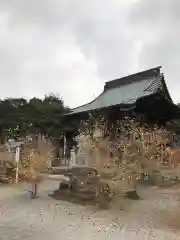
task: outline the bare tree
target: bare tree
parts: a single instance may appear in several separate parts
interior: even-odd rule
[[[91,119],[83,124],[80,130],[80,134],[81,142],[84,137],[85,146],[84,151],[88,164],[93,166],[98,169],[102,177],[117,181],[123,185],[131,189],[135,189],[138,180],[142,174],[147,174],[154,170],[160,169],[166,157],[166,149],[165,147],[170,135],[164,128],[156,126],[148,126],[144,124],[141,124],[135,120],[127,118],[117,122],[114,126],[108,127],[107,121],[104,118],[96,119],[91,116]],[[95,134],[98,130],[99,134]]]
[[[32,192],[36,194],[38,181],[39,182],[43,180],[40,174],[44,170],[49,168],[51,162],[53,157],[54,149],[53,145],[47,140],[43,139],[38,139],[36,143],[27,141],[25,141],[24,146],[23,154],[20,167],[20,175],[23,179],[32,183],[32,188],[33,188]]]

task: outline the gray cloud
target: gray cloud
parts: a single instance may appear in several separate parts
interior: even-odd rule
[[[89,57],[98,63],[98,69],[100,76],[106,79],[110,79],[114,77],[119,77],[119,75],[125,75],[128,71],[128,67],[132,64],[133,60],[133,56],[134,44],[133,40],[130,36],[128,30],[128,26],[126,22],[128,11],[128,4],[122,1],[111,1],[110,5],[108,1],[97,1],[93,4],[89,1],[79,1],[79,4],[76,5],[75,15],[71,15],[73,20],[70,26],[77,38],[77,42],[81,48],[82,52]]]
[[[140,68],[146,68],[157,65],[162,65],[163,69],[170,92],[173,98],[176,102],[180,102],[180,96],[179,92],[180,86],[179,73],[180,51],[180,1],[176,0],[170,0],[162,1],[164,0],[155,1],[141,0],[133,4],[132,9],[129,19],[130,25],[133,30],[134,28],[134,35],[135,39],[139,39],[141,46],[141,50],[139,53],[139,57],[138,62]]]
[[[12,96],[13,97],[23,96],[27,97],[38,96],[42,96],[51,92],[58,93],[63,97],[65,103],[73,107],[84,103],[91,100],[101,92],[105,81],[122,76],[147,67],[152,67],[163,64],[165,75],[167,76],[168,84],[175,99],[178,100],[177,83],[178,72],[179,48],[178,44],[179,40],[179,1],[168,1],[128,0],[124,1],[114,0],[110,1],[102,0],[97,1],[69,0],[33,0],[29,1],[19,0],[0,0],[0,76],[1,82],[0,97]],[[176,87],[173,86],[176,81]]]
[[[101,0],[97,1],[43,0],[36,1],[36,0],[27,1],[21,0],[0,0],[0,52],[2,52],[0,59],[0,75],[2,86],[0,92],[0,96],[31,96],[35,95],[42,96],[46,93],[51,92],[59,92],[67,104],[71,106],[78,105],[90,100],[101,92],[105,81],[129,73],[130,68],[133,64],[133,56],[134,43],[128,31],[126,20],[130,2],[114,0],[110,2]]]

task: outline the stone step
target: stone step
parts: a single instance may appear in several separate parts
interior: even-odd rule
[[[82,200],[86,201],[95,199],[96,197],[96,195],[94,194],[78,193],[77,192],[73,194],[76,198]]]
[[[77,193],[90,194],[96,194],[97,193],[97,189],[95,188],[89,188],[83,187],[85,188],[81,188],[77,189],[76,193],[77,191]]]

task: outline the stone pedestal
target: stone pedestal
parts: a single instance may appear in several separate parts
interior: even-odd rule
[[[76,155],[75,150],[73,147],[70,152],[70,161],[69,165],[71,166],[75,166],[77,164],[76,161]]]

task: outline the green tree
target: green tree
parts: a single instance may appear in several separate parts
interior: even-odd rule
[[[34,98],[30,99],[29,101],[25,99],[21,98],[13,99],[15,98],[8,98],[0,101],[0,135],[2,139],[4,136],[15,137],[24,136],[28,134],[41,133],[51,136],[60,134],[63,130],[62,119],[63,114],[69,111],[69,108],[64,105],[64,103],[60,97],[52,94],[51,95],[45,96],[44,99]]]

